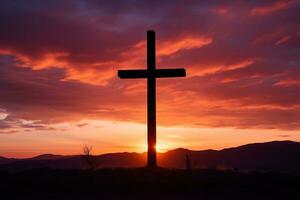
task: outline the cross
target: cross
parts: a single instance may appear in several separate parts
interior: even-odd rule
[[[186,76],[185,68],[167,69],[156,69],[156,57],[155,36],[155,32],[151,30],[147,32],[147,69],[125,70],[118,70],[118,75],[120,79],[126,79],[147,78],[147,142],[148,146],[147,165],[148,167],[153,168],[157,167],[156,150],[156,78],[184,77]]]

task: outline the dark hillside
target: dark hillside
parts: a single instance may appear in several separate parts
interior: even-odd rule
[[[133,169],[104,169],[96,171],[72,170],[51,170],[47,169],[30,171],[26,171],[15,173],[0,173],[0,200],[17,199],[69,199],[73,200],[82,199],[247,199],[290,199],[299,195],[300,181],[300,177],[293,176],[276,173],[243,173],[231,171],[199,170],[175,170],[159,169],[153,170],[142,168],[137,168]]]

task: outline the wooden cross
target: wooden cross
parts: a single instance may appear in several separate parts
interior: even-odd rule
[[[155,36],[155,32],[151,30],[147,32],[147,69],[127,70],[118,70],[118,76],[122,79],[130,79],[143,78],[147,78],[147,134],[148,147],[147,166],[153,168],[157,167],[156,150],[156,78],[184,77],[186,76],[185,69],[181,68],[173,69],[156,69],[156,59]]]

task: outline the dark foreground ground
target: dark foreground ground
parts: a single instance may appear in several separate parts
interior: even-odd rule
[[[159,169],[153,170],[142,168],[136,169],[104,169],[92,172],[91,171],[69,170],[54,170],[46,169],[13,173],[8,173],[0,172],[0,200],[13,199],[70,199],[74,200],[79,199],[163,199],[263,199],[298,199],[300,194],[300,177],[274,173],[260,173],[256,172],[244,173],[229,171],[203,170],[179,170]]]

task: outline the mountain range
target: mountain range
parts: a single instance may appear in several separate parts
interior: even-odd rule
[[[168,151],[164,153],[158,153],[158,163],[159,167],[184,169],[186,168],[187,159],[189,161],[192,169],[207,169],[207,168],[223,170],[256,171],[267,171],[287,173],[298,175],[300,175],[300,142],[286,141],[274,141],[272,142],[247,144],[239,147],[228,148],[221,150],[205,150],[197,151],[180,148]],[[20,159],[0,157],[0,171],[18,171],[44,168],[57,169],[85,169],[88,167],[82,155],[67,156],[47,154],[43,154],[32,158]],[[124,152],[122,153],[112,153],[92,156],[92,160],[97,168],[133,168],[146,166],[146,153],[132,153]]]

